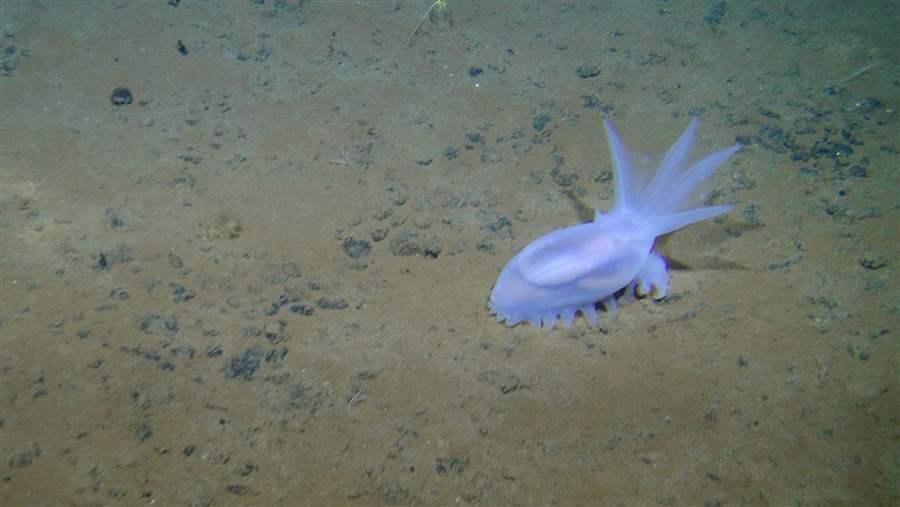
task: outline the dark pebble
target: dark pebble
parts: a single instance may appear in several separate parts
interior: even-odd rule
[[[300,299],[296,296],[291,296],[285,293],[280,295],[278,299],[270,305],[271,306],[263,311],[266,316],[272,316],[278,313],[278,311],[283,307]]]
[[[237,475],[244,477],[248,476],[252,473],[258,470],[258,466],[254,464],[250,463],[246,463],[242,468],[238,469]]]
[[[316,304],[321,309],[345,309],[349,306],[347,302],[342,298],[327,298],[323,297],[318,300]]]
[[[195,298],[195,292],[187,288],[180,284],[174,283],[170,283],[170,287],[173,292],[173,301],[177,303],[181,303],[189,300]]]
[[[860,103],[860,104],[856,110],[866,115],[870,114],[881,108],[882,104],[877,98],[869,97]]]
[[[288,262],[280,265],[273,264],[268,266],[266,271],[263,275],[263,279],[268,283],[275,285],[284,283],[291,278],[297,278],[301,276],[301,271],[297,264],[292,262]]]
[[[379,226],[374,229],[371,233],[372,240],[376,242],[380,241],[386,238],[388,234],[389,230],[387,227],[383,227]]]
[[[296,278],[301,276],[301,271],[298,265],[294,262],[288,262],[282,264],[281,268],[283,273],[287,276],[291,278]]]
[[[279,349],[273,349],[266,353],[265,358],[265,363],[271,363],[272,367],[278,368],[284,365],[284,361],[288,353],[287,347],[282,347]]]
[[[865,167],[861,165],[857,164],[849,167],[849,172],[851,176],[859,178],[865,178],[867,175],[867,171]]]
[[[177,333],[180,327],[178,320],[173,316],[165,318],[157,314],[149,314],[142,317],[139,321],[139,328],[146,334],[162,334],[169,337],[174,337]]]
[[[600,111],[607,114],[613,111],[613,106],[605,104],[595,95],[581,95],[582,103],[582,107],[588,109]]]
[[[289,307],[289,311],[294,314],[306,316],[312,315],[314,312],[314,308],[301,304],[294,304]]]
[[[562,164],[559,164],[550,171],[551,177],[556,184],[563,187],[568,187],[573,185],[577,182],[579,175],[573,172],[565,172],[561,170]]]
[[[536,116],[535,116],[532,123],[533,127],[536,131],[542,131],[551,120],[550,116],[546,114],[541,114]]]
[[[580,64],[577,70],[578,77],[582,79],[586,79],[596,77],[600,75],[601,71],[599,66],[586,64]]]
[[[758,107],[757,110],[758,113],[768,118],[775,119],[779,119],[780,117],[781,116],[777,113],[771,110],[762,107]]]
[[[130,104],[133,102],[133,98],[132,94],[129,89],[122,87],[116,87],[112,92],[110,98],[112,104],[118,106]]]
[[[759,209],[758,205],[754,204],[750,204],[743,209],[742,213],[747,222],[754,225],[761,225],[762,223],[759,217]]]
[[[404,183],[396,183],[386,189],[387,193],[389,194],[389,198],[392,203],[397,206],[401,206],[406,203],[409,197],[409,189]]]
[[[451,456],[447,458],[436,458],[435,471],[439,474],[447,473],[448,471],[460,474],[464,472],[469,462],[468,458],[464,456]]]
[[[125,223],[116,210],[112,208],[107,208],[106,215],[109,221],[111,228],[116,229],[124,227]]]
[[[250,490],[247,486],[240,484],[232,484],[227,486],[226,490],[230,493],[237,496],[242,496],[248,494]]]
[[[495,248],[493,243],[485,239],[482,239],[477,242],[476,246],[477,250],[481,252],[494,254]]]
[[[247,381],[252,380],[254,374],[259,367],[263,357],[263,353],[260,347],[253,347],[246,350],[237,356],[233,356],[225,369],[225,375],[227,379],[242,378]]]
[[[481,222],[480,229],[483,231],[500,238],[509,238],[512,234],[512,221],[505,215],[495,211],[483,211],[478,214],[478,217]]]
[[[40,447],[36,444],[32,444],[31,448],[26,448],[18,451],[11,457],[8,464],[12,468],[24,468],[32,465],[37,458],[41,456],[42,452]]]
[[[180,270],[183,266],[183,262],[181,258],[177,255],[171,252],[168,255],[168,260],[169,264],[173,269]]]
[[[887,260],[883,257],[867,252],[860,257],[858,261],[860,265],[864,268],[868,270],[876,270],[885,267],[887,264]]]
[[[720,23],[726,12],[726,5],[723,0],[712,5],[706,16],[702,17],[704,21],[710,29],[715,30]]]
[[[109,270],[109,263],[105,254],[101,252],[97,258],[95,265],[95,269],[100,270]]]
[[[344,240],[342,247],[345,253],[351,258],[356,259],[368,255],[370,251],[370,243],[366,240],[357,240],[350,238]]]
[[[401,232],[390,244],[390,248],[392,253],[397,256],[412,256],[421,255],[432,258],[437,258],[442,250],[440,243],[436,238],[420,238],[416,232]]]
[[[475,131],[465,134],[466,138],[471,144],[476,145],[483,145],[485,141],[484,140],[484,134],[480,131]]]
[[[438,258],[438,257],[442,251],[442,248],[439,242],[436,238],[429,238],[424,241],[422,247],[424,256],[428,258]]]
[[[187,346],[179,346],[171,349],[171,353],[173,357],[185,357],[192,360],[195,354],[193,347]]]
[[[152,429],[147,421],[143,421],[136,430],[136,436],[138,440],[142,442],[150,438],[153,434]]]
[[[286,337],[285,330],[287,325],[287,321],[279,320],[279,321],[268,323],[263,329],[263,335],[273,345],[285,341]]]

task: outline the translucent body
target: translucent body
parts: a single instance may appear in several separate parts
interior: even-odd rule
[[[543,327],[552,327],[559,318],[568,328],[579,311],[593,324],[598,324],[596,305],[599,301],[610,310],[615,308],[615,296],[623,288],[625,297],[652,294],[658,298],[664,297],[668,288],[668,278],[664,258],[652,251],[655,238],[690,224],[728,212],[731,206],[693,206],[697,188],[723,163],[741,147],[736,145],[709,155],[689,166],[688,161],[698,124],[696,117],[667,153],[649,182],[634,170],[630,154],[612,125],[605,121],[616,179],[616,205],[610,213],[603,215],[598,211],[594,222],[567,227],[546,234],[525,247],[503,269],[492,291],[489,304],[497,319],[511,326],[524,321]]]

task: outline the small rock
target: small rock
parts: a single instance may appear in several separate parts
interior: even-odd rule
[[[858,260],[859,264],[864,268],[868,270],[876,270],[886,266],[888,261],[882,256],[875,254],[871,252],[865,252]]]
[[[371,233],[371,237],[373,241],[377,242],[382,240],[386,238],[388,234],[389,230],[387,227],[383,227],[379,226],[374,229]]]
[[[409,191],[407,186],[402,183],[396,183],[386,189],[389,195],[389,198],[394,205],[398,206],[402,206],[408,200],[409,196]]]
[[[595,65],[585,64],[580,64],[577,70],[578,77],[582,79],[586,79],[596,77],[600,75],[601,71],[599,66]]]
[[[120,106],[130,104],[133,102],[133,97],[129,89],[122,87],[117,87],[111,92],[110,99],[113,105]]]
[[[334,309],[339,310],[348,308],[348,303],[342,298],[326,298],[324,297],[319,299],[316,303],[319,308],[324,309]]]
[[[357,240],[350,238],[344,240],[342,247],[345,253],[351,258],[356,259],[363,257],[369,254],[370,250],[370,243],[366,240]]]

